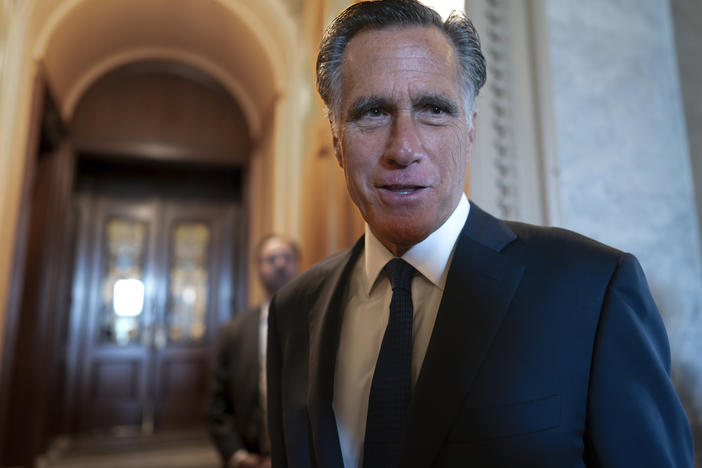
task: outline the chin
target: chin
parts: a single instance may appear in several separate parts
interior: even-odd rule
[[[397,222],[399,223],[386,224],[380,229],[374,232],[379,239],[407,249],[417,244],[426,238],[433,230],[431,226]]]

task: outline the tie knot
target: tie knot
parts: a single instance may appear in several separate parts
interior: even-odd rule
[[[409,263],[400,258],[394,258],[385,265],[384,270],[389,278],[391,283],[392,289],[394,290],[398,288],[404,289],[409,292],[411,289],[411,282],[413,274],[415,270]]]

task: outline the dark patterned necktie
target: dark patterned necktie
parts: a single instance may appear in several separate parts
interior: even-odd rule
[[[411,394],[411,375],[413,308],[411,293],[411,284],[414,268],[402,259],[396,258],[388,262],[384,268],[392,286],[392,296],[388,323],[381,346],[372,381],[369,400],[364,446],[363,468],[388,468],[396,466],[400,443],[403,433],[405,418]]]

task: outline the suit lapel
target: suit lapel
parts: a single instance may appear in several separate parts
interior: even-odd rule
[[[399,466],[431,466],[449,431],[453,421],[460,409],[476,374],[499,327],[520,281],[524,268],[499,252],[516,238],[515,234],[502,222],[490,216],[472,204],[468,222],[459,236],[432,335],[410,404],[405,438],[401,452]]]
[[[248,373],[246,379],[241,379],[235,381],[237,382],[245,382],[247,394],[255,409],[252,411],[254,415],[250,424],[252,427],[252,432],[256,434],[260,434],[264,415],[261,405],[260,386],[261,380],[260,376],[261,368],[260,335],[261,306],[257,306],[254,310],[250,312],[245,325],[244,336],[244,340],[251,340],[246,342],[242,350],[246,356],[246,362],[252,363],[248,367],[246,372]]]
[[[260,411],[259,399],[260,361],[259,340],[260,306],[254,310],[250,309],[247,311],[240,328],[237,341],[240,345],[234,350],[241,356],[236,356],[237,361],[244,364],[235,367],[235,382],[244,382],[246,392],[251,401],[255,402],[257,410]]]
[[[319,298],[309,313],[309,375],[308,404],[314,447],[319,466],[343,466],[343,462],[334,413],[332,408],[335,367],[343,310],[344,298],[352,269],[363,249],[363,237],[340,260],[339,265],[331,271],[330,276],[322,290]]]

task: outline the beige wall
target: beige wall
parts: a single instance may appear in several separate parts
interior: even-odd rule
[[[10,279],[17,226],[18,212],[21,196],[23,179],[31,97],[31,88],[37,68],[26,50],[31,50],[32,42],[31,38],[36,36],[37,24],[27,19],[27,5],[16,3],[6,3],[5,8],[9,10],[3,12],[5,35],[3,67],[0,84],[0,218],[4,227],[0,230],[0,339],[4,338],[6,309],[9,298]]]

